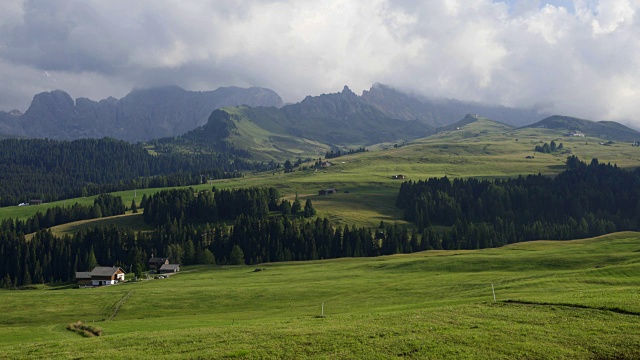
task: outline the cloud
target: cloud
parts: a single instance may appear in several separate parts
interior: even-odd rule
[[[640,29],[638,23],[640,0],[559,0],[543,2],[533,0],[495,1],[488,0],[372,1],[253,0],[184,2],[176,0],[102,1],[88,0],[8,0],[0,19],[0,109],[26,108],[32,96],[40,91],[62,88],[75,97],[83,96],[98,99],[112,95],[121,98],[133,87],[175,84],[191,90],[205,90],[223,86],[262,86],[274,89],[288,101],[300,101],[305,95],[339,91],[346,84],[356,91],[367,89],[376,81],[425,95],[478,101],[509,106],[542,107],[547,111],[593,119],[607,119],[640,123],[636,85],[640,80]]]

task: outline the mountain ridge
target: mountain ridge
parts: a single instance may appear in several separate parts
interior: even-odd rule
[[[611,121],[595,121],[560,115],[553,115],[527,126],[521,128],[544,128],[569,131],[579,131],[586,135],[600,138],[618,141],[634,141],[640,139],[640,132],[619,123]]]
[[[211,151],[229,150],[244,154],[262,151],[277,159],[290,158],[297,154],[316,155],[323,153],[330,149],[336,149],[377,144],[382,142],[411,140],[433,134],[435,130],[434,126],[415,120],[407,121],[390,118],[364,101],[345,86],[341,92],[307,97],[301,102],[277,108],[271,107],[251,107],[243,106],[213,111],[206,124],[176,138],[177,143],[190,148],[205,148]],[[163,143],[171,142],[171,139],[163,139]]]
[[[363,91],[361,98],[387,115],[394,118],[405,120],[419,120],[435,127],[440,127],[454,123],[468,114],[479,114],[484,117],[512,126],[521,126],[532,123],[549,114],[540,113],[534,109],[522,109],[488,105],[451,99],[438,99],[404,93],[387,85],[376,83],[368,90]]]
[[[263,88],[247,88],[231,87],[221,88],[211,91],[188,91],[176,86],[167,86],[147,89],[135,89],[121,99],[110,97],[99,101],[95,101],[82,97],[73,100],[68,93],[58,90],[36,94],[28,110],[16,119],[9,118],[6,112],[0,115],[0,131],[11,135],[62,140],[71,140],[81,138],[94,138],[111,137],[132,142],[141,141],[170,136],[177,136],[205,123],[212,111],[218,108],[245,104],[253,106],[282,106],[282,100],[278,94],[271,90]]]

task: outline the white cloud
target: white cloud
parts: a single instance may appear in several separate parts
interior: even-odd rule
[[[499,1],[495,0],[361,1],[262,0],[185,2],[174,0],[105,1],[91,0],[8,0],[0,17],[0,109],[26,108],[32,96],[39,91],[61,88],[76,96],[86,96],[97,99],[113,95],[121,98],[130,88],[173,83],[194,90],[214,89],[219,86],[263,86],[273,88],[288,101],[300,101],[305,95],[339,91],[345,83],[358,92],[380,82],[428,95],[528,107],[543,104],[548,111],[594,119],[628,120],[639,119],[637,84],[640,78],[640,30],[638,19],[640,0],[575,0],[571,7],[568,0],[547,1],[525,0]]]

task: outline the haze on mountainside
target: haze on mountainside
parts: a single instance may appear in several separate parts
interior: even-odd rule
[[[25,114],[18,112],[0,112],[0,136],[40,138],[63,140],[110,137],[135,142],[181,135],[207,123],[214,109],[244,105],[257,108],[239,110],[250,122],[271,132],[317,140],[327,144],[369,144],[388,141],[408,140],[432,134],[436,127],[453,123],[469,113],[480,113],[489,118],[514,125],[527,125],[541,119],[542,115],[533,110],[522,110],[449,100],[433,101],[423,97],[408,95],[382,84],[376,84],[359,96],[345,86],[342,92],[307,97],[301,102],[284,106],[280,97],[272,90],[261,88],[220,88],[214,91],[194,92],[172,86],[135,90],[121,99],[111,97],[97,102],[84,98],[72,99],[66,92],[59,90],[37,94]],[[221,134],[213,134],[217,139]]]
[[[633,125],[640,117],[637,110],[640,53],[638,12],[639,0],[584,1],[487,0],[455,1],[402,1],[376,0],[371,2],[315,1],[250,1],[231,3],[208,1],[175,5],[167,1],[145,0],[132,3],[125,2],[8,0],[4,2],[0,20],[0,109],[26,111],[34,94],[59,89],[69,92],[73,98],[84,97],[96,100],[111,96],[122,98],[133,88],[147,88],[162,85],[176,85],[188,90],[212,90],[222,86],[261,87],[273,89],[287,102],[298,102],[306,96],[334,92],[347,83],[357,94],[379,82],[410,93],[439,98],[447,98],[520,108],[534,108],[546,114],[560,114],[596,120],[613,120]]]

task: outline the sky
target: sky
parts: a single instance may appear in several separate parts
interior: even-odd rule
[[[73,96],[98,100],[111,96],[122,98],[132,89],[174,84],[189,90],[212,90],[222,86],[267,87],[279,93],[286,102],[298,102],[308,95],[337,92],[346,84],[358,94],[379,82],[414,94],[536,109],[542,112],[599,120],[615,120],[640,128],[640,0],[546,0],[367,0],[276,0],[195,1],[167,0],[3,0],[0,15],[0,110],[27,109],[34,94],[59,88]]]

